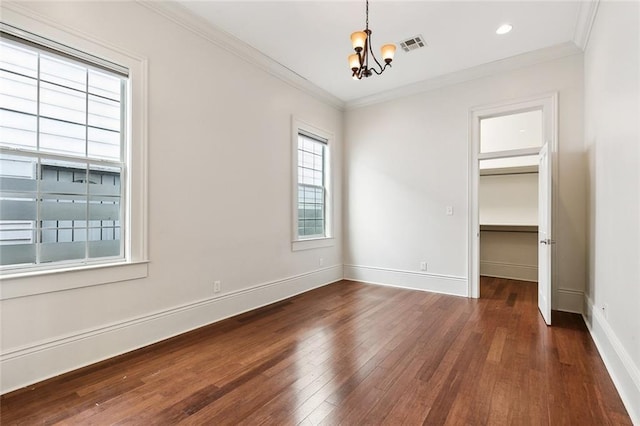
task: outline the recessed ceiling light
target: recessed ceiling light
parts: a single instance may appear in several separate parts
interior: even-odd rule
[[[511,24],[503,24],[496,30],[496,34],[501,35],[509,33],[512,29],[513,28]]]

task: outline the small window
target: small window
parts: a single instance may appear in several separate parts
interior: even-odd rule
[[[530,111],[515,113],[493,117],[483,118],[480,122],[480,130],[481,134],[480,145],[480,153],[488,153],[513,150],[517,149],[538,148],[543,145],[543,117],[541,108]]]
[[[294,205],[294,243],[313,240],[325,240],[331,238],[331,221],[330,154],[330,135],[303,123],[294,121],[294,168],[295,172]],[[303,248],[314,248],[313,244]]]
[[[81,265],[125,258],[124,229],[126,207],[125,190],[126,162],[125,131],[127,75],[69,54],[3,33],[0,42],[0,266],[5,270]]]

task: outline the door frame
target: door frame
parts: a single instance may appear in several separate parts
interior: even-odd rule
[[[541,109],[543,118],[543,137],[549,143],[552,180],[552,204],[551,208],[552,220],[551,235],[555,236],[554,225],[557,221],[558,173],[558,92],[553,92],[536,96],[475,107],[470,109],[469,116],[469,137],[470,141],[469,156],[469,186],[468,263],[468,296],[472,298],[480,298],[480,254],[479,239],[480,235],[479,224],[479,161],[483,159],[498,158],[505,158],[535,154],[539,153],[540,148],[510,150],[484,154],[480,154],[480,123],[482,119],[507,115]],[[551,262],[552,288],[551,292],[552,296],[551,305],[553,307],[555,289],[557,285],[556,247],[552,246]]]

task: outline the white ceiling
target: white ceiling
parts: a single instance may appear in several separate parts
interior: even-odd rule
[[[419,34],[424,37],[428,47],[407,53],[398,47],[392,68],[382,74],[358,81],[352,80],[346,57],[352,53],[350,35],[353,31],[365,29],[365,1],[191,1],[177,0],[185,7],[218,28],[238,38],[323,89],[346,102],[400,87],[412,83],[437,77],[527,52],[573,41],[580,10],[580,1],[502,1],[498,2],[478,1],[469,2],[451,1],[384,1],[370,0],[370,28],[373,32],[373,45],[377,52],[381,45],[390,42],[396,43]],[[499,36],[494,33],[497,27],[506,21],[514,26],[510,34]]]

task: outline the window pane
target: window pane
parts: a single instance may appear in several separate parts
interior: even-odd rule
[[[86,91],[87,77],[87,72],[85,67],[68,62],[57,58],[49,57],[45,55],[41,55],[40,64],[40,78],[44,81],[58,85],[81,91]]]
[[[107,99],[98,97],[90,94],[88,99],[89,113],[89,125],[95,127],[116,131],[120,131],[120,103]]]
[[[91,164],[89,174],[89,193],[93,195],[98,195],[118,197],[119,199],[121,192],[121,168],[113,167],[100,167],[92,165]]]
[[[481,133],[480,142],[480,151],[484,153],[538,147],[543,146],[542,123],[542,110],[536,110],[520,113],[483,119],[480,121],[480,129]]]
[[[0,265],[27,264],[35,263],[36,259],[35,239],[36,233],[35,227],[37,214],[35,174],[36,164],[34,160],[26,157],[1,154],[0,159]]]
[[[38,54],[29,50],[29,49],[22,48],[10,43],[2,42],[0,45],[0,68],[15,73],[35,78],[37,78],[38,60]]]
[[[113,100],[117,102],[121,102],[121,81],[119,78],[93,70],[89,70],[89,93]]]
[[[0,265],[32,264],[36,262],[36,246],[34,243],[24,242],[18,242],[12,238],[15,236],[4,232],[5,224],[0,223]],[[19,240],[33,240],[33,230],[27,230],[28,233],[22,233],[16,238]]]
[[[96,258],[110,256],[120,256],[120,248],[121,246],[119,238],[114,240],[104,240],[90,241],[88,246],[89,250],[89,258]]]
[[[120,151],[120,144],[121,140],[120,136],[120,132],[117,132],[89,127],[88,132],[88,155],[93,158],[99,158],[116,160],[120,159],[121,154]]]
[[[4,108],[17,111],[33,114],[37,114],[37,80],[33,78],[23,76],[3,71],[0,71],[0,108]]]
[[[40,248],[41,259],[41,263],[68,260],[80,260],[85,258],[86,243],[83,241],[75,241],[71,242],[43,243]]]
[[[22,113],[0,110],[0,144],[4,146],[22,148],[35,149],[37,144],[37,117]]]
[[[66,154],[85,155],[86,144],[85,140],[86,134],[86,127],[82,125],[59,121],[41,118],[40,123],[40,149],[44,151]]]
[[[82,195],[86,198],[87,190],[87,164],[80,162],[73,162],[46,160],[41,166],[41,177],[40,188],[41,192],[51,194],[59,194]]]
[[[13,156],[3,154],[0,158],[0,221],[36,221],[37,215],[35,173],[36,164],[34,160],[27,157]]]
[[[81,124],[86,124],[86,93],[43,82],[40,89],[40,114],[45,117]]]

